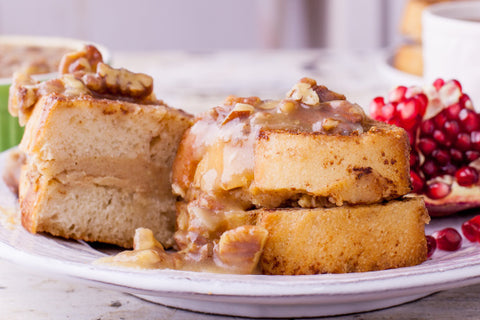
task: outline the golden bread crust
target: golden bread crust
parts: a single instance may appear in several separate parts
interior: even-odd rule
[[[260,262],[261,268],[264,274],[285,275],[329,273],[363,272],[416,265],[426,260],[427,249],[423,226],[430,220],[421,198],[406,198],[402,200],[394,200],[380,204],[308,209],[269,209],[257,210],[258,218],[257,225],[268,230],[268,236]]]
[[[306,195],[315,198],[325,198],[329,202],[341,207],[344,203],[355,204],[366,204],[397,198],[410,192],[408,135],[403,129],[375,122],[368,131],[361,134],[348,136],[290,132],[282,130],[268,130],[262,131],[256,143],[254,177],[251,189],[254,195],[254,203],[259,206],[268,208],[277,207],[299,194]]]

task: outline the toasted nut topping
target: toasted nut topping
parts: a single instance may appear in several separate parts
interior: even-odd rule
[[[297,106],[296,103],[286,100],[288,101],[282,101],[282,102],[279,106],[279,110],[284,113],[290,113],[294,111],[295,111]]]
[[[153,234],[152,230],[145,228],[139,228],[135,230],[134,241],[134,250],[141,250],[159,248],[163,249],[163,247],[155,238]]]
[[[87,45],[84,49],[80,51],[74,52],[64,55],[60,63],[59,68],[59,72],[60,74],[80,72],[96,72],[97,64],[103,61],[102,55],[95,46]]]
[[[270,110],[276,108],[278,104],[277,103],[276,101],[265,101],[257,106],[257,108],[264,110]]]
[[[295,85],[287,94],[287,98],[290,98],[294,100],[301,101],[305,104],[310,105],[315,105],[319,103],[319,99],[318,95],[309,83],[300,82]]]
[[[230,95],[225,99],[224,104],[224,105],[229,106],[235,105],[236,103],[240,103],[249,104],[255,107],[261,103],[262,102],[260,98],[255,96],[249,97],[238,97],[234,95]]]
[[[251,104],[240,103],[236,103],[234,107],[231,111],[225,118],[222,123],[223,126],[225,124],[236,118],[243,117],[247,117],[252,114],[255,110],[254,106],[250,105]]]
[[[103,89],[112,94],[119,94],[131,97],[147,97],[153,92],[153,79],[148,75],[140,73],[134,73],[122,68],[118,69],[115,69],[103,63],[99,63],[97,67],[97,75],[104,81],[104,85]],[[97,82],[91,89],[98,86]],[[87,88],[89,85],[87,82]]]
[[[340,121],[330,118],[325,118],[322,124],[322,128],[327,131],[333,130],[334,129],[338,126],[339,122]]]
[[[73,75],[69,74],[65,74],[61,79],[64,85],[65,91],[64,93],[67,95],[72,95],[77,96],[85,94],[88,94],[89,92],[84,83],[81,81],[75,78]]]
[[[240,273],[252,273],[257,265],[269,232],[262,227],[256,226],[246,225],[224,232],[221,236],[217,247],[216,248],[216,257],[219,263],[225,267]]]

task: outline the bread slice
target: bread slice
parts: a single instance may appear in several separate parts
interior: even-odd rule
[[[257,209],[258,219],[257,225],[269,231],[260,263],[263,274],[286,275],[359,272],[379,270],[417,265],[426,260],[427,249],[424,228],[429,219],[423,200],[419,197],[407,197],[401,200],[394,200],[378,204],[308,209]]]
[[[369,129],[363,133],[349,136],[294,132],[283,130],[263,130],[257,138],[254,157],[255,161],[254,178],[251,188],[256,203],[268,208],[272,202],[283,203],[288,199],[295,199],[302,195],[302,207],[316,207],[315,203],[333,203],[340,207],[343,203],[356,204],[374,203],[400,197],[410,191],[409,165],[409,151],[408,136],[403,129],[373,121]]]
[[[24,168],[20,183],[19,197],[23,226],[31,232],[46,232],[63,237],[110,243],[131,248],[134,230],[139,227],[149,227],[165,246],[171,246],[175,222],[175,201],[171,189],[170,175],[172,163],[182,134],[192,124],[190,115],[162,104],[140,104],[119,100],[95,98],[91,96],[69,97],[61,94],[51,93],[43,96],[39,99],[27,124],[20,147],[27,156],[27,164]]]
[[[259,134],[244,141],[224,141],[221,137],[209,143],[207,147],[202,147],[205,151],[198,157],[198,140],[191,131],[187,131],[182,142],[174,164],[173,173],[174,190],[187,201],[195,200],[202,194],[225,200],[226,206],[233,202],[241,208],[261,207],[270,208],[292,206],[310,207],[327,206],[340,206],[344,204],[366,204],[397,198],[411,191],[409,172],[409,154],[410,150],[407,133],[402,128],[373,121],[367,127],[365,132],[352,135],[330,135],[318,133],[277,129],[262,129]]]
[[[46,232],[55,236],[114,244],[128,248],[132,247],[133,234],[137,228],[147,226],[154,231],[157,238],[167,247],[172,245],[172,234],[175,223],[172,198],[168,199],[157,190],[150,192],[136,192],[132,189],[120,186],[115,183],[108,183],[109,178],[101,177],[86,177],[78,179],[72,179],[62,182],[55,178],[50,180],[31,167],[27,167],[22,172],[20,194],[20,207],[22,214],[22,225],[32,233],[41,232]]]

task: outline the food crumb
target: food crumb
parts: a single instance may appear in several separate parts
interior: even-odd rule
[[[110,304],[110,307],[114,307],[117,308],[122,306],[121,302],[117,300],[116,301],[112,301]]]

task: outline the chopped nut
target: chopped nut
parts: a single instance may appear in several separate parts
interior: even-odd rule
[[[329,131],[334,129],[338,126],[339,122],[340,121],[330,118],[325,118],[322,124],[322,128],[326,131]]]
[[[160,242],[157,241],[154,236],[152,230],[145,228],[139,228],[135,230],[134,241],[134,250],[143,250],[148,249],[161,248],[163,251],[163,247]]]
[[[103,63],[99,63],[97,66],[97,72],[96,76],[98,79],[91,77],[84,78],[85,83],[88,88],[94,91],[101,93],[107,92],[112,94],[116,94],[136,98],[143,98],[149,96],[153,91],[153,79],[148,75],[140,73],[134,73],[122,68],[118,69],[115,69]]]
[[[77,79],[72,75],[70,74],[64,74],[61,79],[64,85],[64,94],[68,95],[77,96],[83,95],[89,93],[89,90],[88,90],[83,82]]]
[[[279,110],[284,113],[290,113],[296,110],[297,105],[294,102],[286,100],[285,102],[285,100],[281,102],[279,106]]]
[[[252,114],[255,110],[254,106],[250,105],[251,104],[240,103],[236,103],[234,107],[231,111],[225,118],[222,123],[223,126],[225,124],[236,118],[243,117],[247,117]]]
[[[101,93],[101,92],[105,91],[105,86],[103,80],[95,74],[91,73],[86,73],[88,74],[83,75],[82,80],[83,83],[91,90],[95,92]]]
[[[298,82],[288,93],[286,98],[290,98],[294,100],[301,101],[306,104],[309,105],[314,105],[318,104],[320,100],[319,99],[318,95],[315,90],[314,91],[311,85],[311,84],[303,82]]]
[[[236,272],[247,274],[252,273],[255,269],[261,256],[266,239],[268,235],[268,231],[262,227],[256,226],[246,225],[224,232],[221,236],[215,251],[216,262],[223,267],[233,270]]]
[[[340,100],[346,100],[346,97],[343,95],[330,90],[327,87],[323,86],[316,86],[314,89],[316,92],[319,98],[320,102],[326,102]]]
[[[265,101],[257,106],[257,108],[264,110],[271,110],[277,107],[277,102],[272,100],[273,101]]]
[[[258,97],[238,97],[234,95],[231,95],[227,97],[224,102],[224,105],[229,106],[235,105],[236,103],[240,103],[249,104],[255,107],[261,103],[262,102],[260,98]]]
[[[83,50],[70,53],[64,55],[60,63],[59,68],[59,73],[61,74],[81,72],[96,72],[97,64],[103,61],[102,55],[94,45],[86,45]]]

